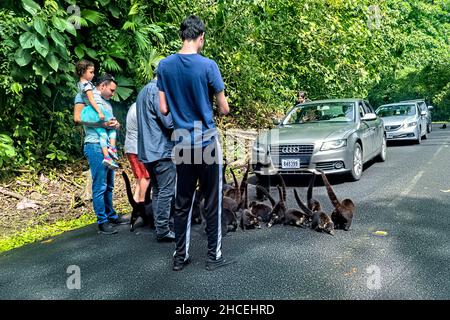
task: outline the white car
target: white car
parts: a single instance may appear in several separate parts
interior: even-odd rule
[[[388,141],[397,140],[412,140],[419,144],[420,144],[422,140],[427,138],[427,112],[421,108],[418,102],[398,102],[400,103],[395,103],[383,105],[377,108],[376,113],[383,120],[386,133],[386,138]]]

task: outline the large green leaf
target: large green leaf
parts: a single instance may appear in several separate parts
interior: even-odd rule
[[[85,53],[81,45],[78,45],[74,50],[75,53],[79,59],[82,59],[84,57]]]
[[[54,71],[58,71],[59,64],[60,62],[59,60],[53,53],[49,53],[46,58],[46,60],[47,62]]]
[[[120,66],[118,64],[113,58],[109,57],[104,61],[104,68],[108,71],[118,72],[122,70]]]
[[[113,96],[113,100],[118,102],[121,101],[125,100],[130,97],[133,92],[133,90],[129,88],[123,87],[118,86],[116,90],[116,94],[117,95]]]
[[[65,42],[64,38],[60,33],[55,30],[52,30],[50,34],[53,40],[58,46],[65,47]]]
[[[37,14],[41,9],[40,5],[35,2],[32,0],[22,0],[22,4],[23,8],[33,16]]]
[[[62,32],[64,32],[66,28],[66,21],[63,19],[56,16],[53,16],[52,19],[53,26],[59,31]]]
[[[41,36],[45,37],[47,33],[47,25],[45,21],[41,18],[35,18],[33,24],[34,28]]]
[[[66,31],[75,36],[76,36],[77,33],[75,28],[73,24],[68,21],[65,21],[65,31]]]
[[[34,46],[36,50],[39,54],[45,58],[47,55],[49,51],[49,43],[47,39],[43,37],[39,36],[37,36],[34,42]]]
[[[27,33],[22,34],[19,39],[20,44],[23,49],[28,49],[33,47],[36,36],[34,33],[30,32],[25,32]]]
[[[104,15],[97,11],[91,10],[84,10],[81,12],[81,16],[86,20],[89,21],[93,24],[96,25],[100,23],[105,17]]]
[[[19,48],[16,52],[14,58],[16,62],[19,66],[25,66],[29,64],[32,58],[32,57],[29,51],[21,48]]]

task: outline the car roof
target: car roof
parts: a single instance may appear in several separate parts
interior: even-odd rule
[[[393,106],[400,105],[413,105],[414,103],[414,101],[403,101],[399,102],[387,104],[380,105],[379,107]]]
[[[350,102],[354,103],[356,102],[365,101],[364,99],[354,98],[349,98],[345,99],[345,98],[343,99],[329,99],[319,100],[309,101],[302,104],[302,105],[311,104],[323,103],[342,102]]]
[[[403,100],[399,102],[425,102],[425,99],[413,99],[409,100]]]

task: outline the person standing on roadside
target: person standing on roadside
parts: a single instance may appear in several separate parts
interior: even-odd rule
[[[104,234],[114,234],[118,232],[113,226],[117,225],[129,223],[129,220],[117,215],[113,207],[114,174],[114,170],[102,164],[104,158],[102,152],[100,141],[95,128],[100,123],[90,123],[82,122],[80,115],[82,109],[81,105],[85,103],[79,93],[75,99],[74,120],[84,126],[85,135],[84,142],[84,154],[88,161],[92,178],[92,185],[93,207],[96,214],[99,233]],[[94,90],[98,90],[103,100],[102,103],[105,109],[113,115],[113,110],[109,101],[116,91],[117,85],[115,79],[110,75],[106,74],[100,77]],[[115,119],[100,124],[102,126],[118,130],[120,126],[119,122]]]
[[[160,113],[159,97],[157,85],[157,79],[155,76],[139,93],[137,98],[136,105],[138,128],[138,158],[145,166],[150,175],[152,190],[152,204],[155,223],[156,235],[157,242],[173,242],[175,238],[175,233],[171,230],[170,219],[175,190],[176,169],[171,157],[174,144],[171,140],[171,136],[173,129],[172,119],[170,115],[164,116]]]
[[[136,103],[133,103],[130,107],[127,113],[126,122],[126,136],[125,140],[124,147],[125,154],[129,162],[134,176],[136,180],[136,186],[135,191],[133,196],[134,200],[138,203],[145,203],[145,194],[148,187],[150,183],[150,176],[145,166],[138,158],[138,128],[136,108]]]
[[[221,252],[222,240],[221,220],[222,216],[222,168],[223,156],[213,115],[213,99],[215,98],[220,114],[229,114],[229,107],[224,91],[225,87],[217,63],[213,60],[203,57],[200,53],[204,45],[205,33],[205,25],[197,16],[191,15],[182,22],[180,28],[180,34],[183,44],[179,52],[171,55],[160,61],[158,69],[158,83],[161,113],[165,115],[171,113],[175,130],[174,134],[177,144],[174,150],[177,174],[176,195],[174,221],[176,244],[176,249],[173,260],[173,271],[179,271],[190,262],[189,250],[192,208],[197,182],[205,197],[205,213],[208,248],[206,263],[206,270],[212,270],[229,264],[235,261],[223,257]]]

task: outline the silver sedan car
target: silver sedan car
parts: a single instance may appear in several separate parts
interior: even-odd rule
[[[421,143],[422,138],[427,139],[427,112],[421,109],[418,101],[412,101],[410,102],[404,102],[382,105],[377,108],[376,112],[383,120],[387,136],[387,140],[412,140],[419,144]]]
[[[386,161],[386,139],[384,127],[381,119],[376,115],[368,102],[360,99],[340,99],[338,100],[326,100],[309,102],[297,105],[291,109],[275,129],[263,133],[258,136],[253,146],[252,155],[252,162],[254,173],[261,179],[278,173],[283,174],[291,174],[304,173],[304,169],[320,169],[327,173],[347,173],[352,180],[360,180],[364,163],[376,157],[381,161]]]

